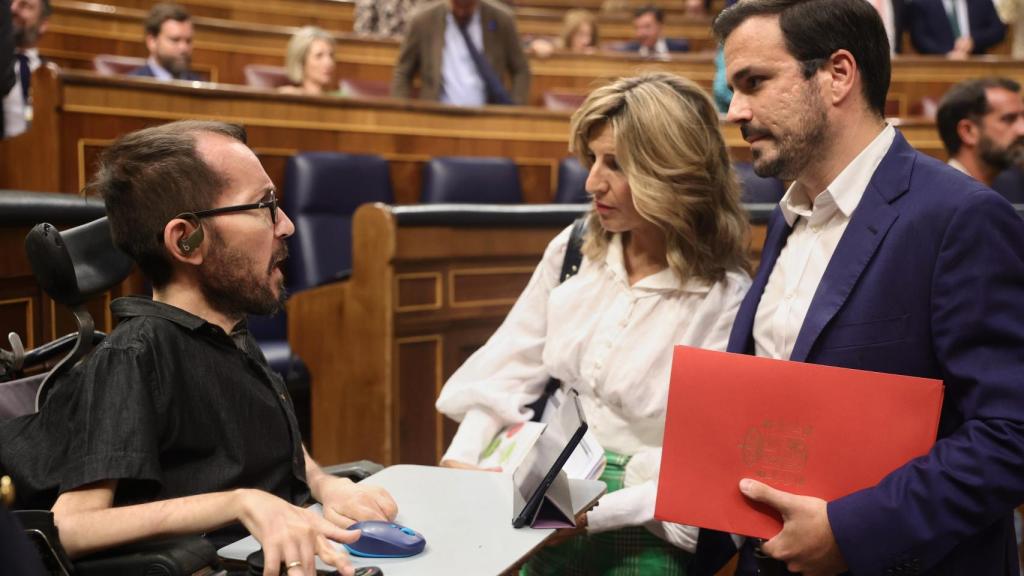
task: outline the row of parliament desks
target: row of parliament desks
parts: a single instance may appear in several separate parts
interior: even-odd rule
[[[243,23],[280,26],[316,25],[333,32],[353,32],[355,15],[354,2],[331,0],[264,0],[258,3],[242,0],[184,0],[179,3],[194,16],[223,19]],[[518,32],[525,37],[546,36],[560,36],[565,9],[548,7],[526,7],[516,6],[515,11]],[[711,45],[710,19],[702,16],[696,18],[673,13],[666,21],[663,31],[667,36],[690,39],[695,50],[707,48]],[[609,13],[594,11],[598,18],[600,37],[603,42],[619,42],[634,39],[632,12]],[[106,0],[107,4],[121,8],[147,10],[153,2],[149,0]]]
[[[436,156],[487,156],[512,158],[517,164],[526,203],[551,202],[557,186],[557,165],[568,153],[570,113],[527,107],[458,108],[434,103],[392,99],[351,99],[287,95],[242,87],[207,83],[165,82],[141,78],[99,76],[89,72],[69,71],[57,72],[50,66],[36,72],[34,128],[24,135],[0,143],[0,188],[83,193],[99,153],[120,135],[154,124],[189,118],[222,120],[247,126],[250,146],[255,150],[275,184],[283,185],[286,160],[300,151],[334,151],[379,155],[389,161],[396,203],[418,203],[423,163]],[[905,121],[900,126],[912,144],[925,152],[942,158],[941,143],[932,123],[925,121]],[[734,124],[722,124],[733,158],[749,159],[749,149]]]
[[[99,54],[146,56],[142,30],[143,10],[68,0],[54,0],[54,13],[48,30],[41,40],[41,55],[66,68],[91,70],[93,57]],[[556,54],[547,58],[530,57],[532,76],[530,104],[540,106],[545,92],[585,93],[607,79],[633,75],[646,70],[664,70],[689,78],[710,89],[715,70],[712,52],[680,54],[664,61],[644,59],[632,54],[604,52],[592,55]],[[194,62],[195,70],[211,81],[244,85],[244,67],[248,64],[282,65],[288,37],[297,29],[290,26],[241,23],[213,18],[197,17]],[[1019,61],[999,56],[976,57],[966,61],[950,61],[940,57],[907,56],[895,58],[887,114],[904,117],[920,113],[924,99],[937,100],[952,84],[968,78],[1001,74],[1024,82],[1024,68]],[[339,77],[390,82],[399,46],[396,40],[369,39],[349,33],[339,33],[336,54]]]

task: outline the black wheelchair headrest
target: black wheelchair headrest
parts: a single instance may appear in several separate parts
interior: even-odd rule
[[[116,247],[112,240],[107,218],[102,218],[61,232],[51,224],[37,224],[26,237],[26,251],[33,272],[44,291],[57,302],[69,307],[79,306],[91,297],[109,290],[124,280],[131,271],[134,262]]]

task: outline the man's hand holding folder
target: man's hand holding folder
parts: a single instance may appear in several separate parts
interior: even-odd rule
[[[763,551],[790,562],[790,569],[809,574],[839,573],[845,565],[830,530],[826,502],[877,484],[884,476],[917,456],[926,454],[935,440],[942,399],[942,383],[938,381],[679,347],[675,348],[656,514],[658,519],[767,539]]]
[[[774,537],[760,546],[763,553],[786,563],[789,571],[807,576],[830,575],[844,572],[847,568],[832,533],[827,514],[827,502],[820,498],[795,494],[779,490],[752,479],[746,478],[740,481],[739,487],[742,494],[753,501],[768,505],[779,513],[783,522],[783,529]]]

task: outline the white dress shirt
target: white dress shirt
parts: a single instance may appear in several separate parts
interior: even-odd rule
[[[474,464],[482,450],[503,426],[527,420],[533,415],[522,407],[541,393],[550,375],[577,389],[592,432],[606,450],[633,456],[626,468],[624,489],[605,495],[598,506],[588,514],[589,529],[595,532],[640,524],[670,542],[691,551],[695,548],[697,528],[657,523],[653,518],[673,345],[680,344],[724,351],[734,317],[750,282],[745,272],[733,271],[712,286],[694,279],[684,284],[667,268],[630,286],[624,263],[621,236],[615,235],[602,262],[584,258],[578,274],[560,285],[558,279],[570,232],[567,228],[550,243],[526,288],[496,333],[455,372],[445,385],[436,404],[438,410],[462,423],[444,458]]]
[[[442,78],[440,98],[440,102],[462,106],[482,106],[486,104],[486,86],[475,65],[454,17],[449,10],[447,15],[442,53],[441,74]],[[485,58],[480,10],[478,6],[467,25],[467,33],[476,48]]]
[[[14,60],[15,84],[3,99],[4,129],[4,136],[8,138],[22,134],[27,130],[31,116],[31,95],[28,101],[25,100],[22,89],[18,60]],[[27,56],[30,72],[34,73],[41,65],[41,59],[37,48],[29,48],[20,52]]]
[[[967,168],[960,161],[955,158],[950,158],[947,163],[948,165],[965,174],[971,175]]]
[[[780,207],[787,224],[793,228],[773,268],[756,312],[753,332],[756,355],[778,359],[789,359],[815,293],[836,248],[877,167],[889,149],[895,137],[895,129],[888,124],[873,140],[811,203],[799,180],[793,183],[780,202]]]

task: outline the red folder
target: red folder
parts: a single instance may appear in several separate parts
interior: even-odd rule
[[[753,478],[784,491],[831,500],[878,483],[885,475],[914,458],[926,454],[935,441],[943,394],[942,381],[755,357],[679,346],[675,347],[655,515],[657,519],[768,539],[781,531],[781,519],[772,508],[754,504],[739,493],[738,483],[741,478]]]

